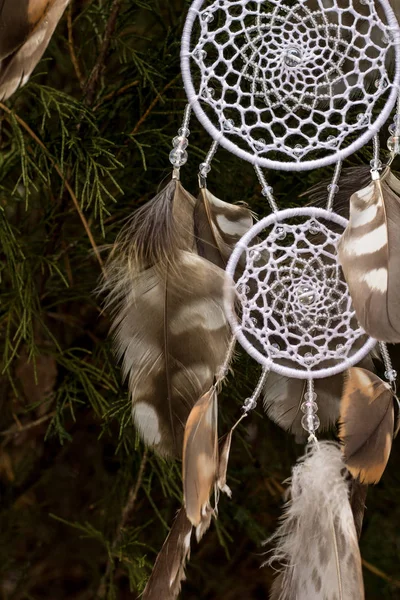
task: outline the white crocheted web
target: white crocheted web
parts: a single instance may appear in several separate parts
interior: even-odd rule
[[[183,35],[181,52],[183,80],[189,101],[202,124],[212,137],[234,154],[259,166],[289,170],[303,170],[331,164],[355,151],[371,139],[387,119],[395,102],[400,78],[400,53],[398,24],[387,0],[195,0],[189,11]]]
[[[227,267],[230,282],[234,279],[235,285],[227,284],[225,299],[226,308],[233,331],[241,345],[255,360],[274,371],[295,378],[321,378],[340,372],[357,363],[369,352],[376,342],[367,335],[357,322],[349,293],[336,257],[336,245],[347,222],[340,216],[319,208],[295,208],[274,213],[258,222],[239,242],[235,248]]]

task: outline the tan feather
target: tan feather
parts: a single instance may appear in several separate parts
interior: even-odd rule
[[[0,29],[1,33],[0,52],[0,100],[5,100],[13,94],[18,87],[25,85],[34,69],[45,51],[56,27],[64,12],[70,0],[28,0],[23,3],[19,0],[14,1],[8,0],[3,0],[0,15]]]
[[[373,484],[379,481],[385,469],[391,450],[394,428],[394,412],[393,393],[389,385],[383,381],[376,375],[364,369],[354,367],[348,370],[348,375],[344,387],[340,410],[340,420],[339,437],[343,444],[343,449],[346,465],[354,478],[358,478],[362,484]]]
[[[364,600],[364,590],[362,576],[361,559],[354,521],[349,501],[349,491],[347,483],[343,477],[344,465],[340,450],[336,444],[319,442],[311,447],[303,458],[299,460],[292,473],[289,501],[286,505],[281,525],[272,539],[276,544],[268,561],[271,565],[277,563],[281,564],[281,573],[273,587],[273,600]]]
[[[181,508],[178,513],[169,533],[157,558],[150,577],[141,597],[142,600],[175,600],[179,593],[182,581],[186,579],[184,570],[186,562],[190,557],[190,545],[192,529],[192,525],[187,518],[184,508]]]
[[[223,307],[223,272],[212,264],[192,253],[181,251],[175,258],[175,269],[166,268],[164,273],[153,267],[129,278],[123,295],[116,292],[120,296],[113,323],[117,356],[122,359],[123,374],[128,380],[133,406],[133,419],[145,442],[163,455],[181,456],[184,428],[188,415],[197,401],[213,384],[214,376],[224,359],[230,338],[229,329]]]
[[[253,215],[246,205],[235,205],[227,203],[217,198],[205,188],[201,188],[194,212],[194,222],[198,253],[220,267],[225,268],[234,247],[239,240],[251,227],[253,223]]]
[[[338,254],[353,302],[357,317],[361,325],[370,336],[378,340],[395,343],[400,341],[400,238],[398,234],[400,223],[400,183],[388,168],[380,179],[372,181],[370,185],[354,194],[350,200],[350,221],[338,245]]]
[[[186,424],[183,448],[183,459],[182,463],[183,473],[184,504],[188,518],[193,525],[197,527],[201,524],[202,519],[207,513],[211,492],[218,476],[218,443],[217,420],[217,394],[214,386],[200,398],[191,411]]]
[[[212,386],[215,374],[223,363],[229,344],[229,328],[223,307],[223,293],[224,271],[196,254],[193,226],[193,212],[196,201],[174,178],[154,199],[137,211],[118,236],[107,267],[107,274],[102,289],[108,293],[107,306],[114,310],[113,328],[117,355],[123,362],[123,375],[128,379],[133,405],[133,419],[145,442],[165,456],[181,456],[185,423],[194,404]]]

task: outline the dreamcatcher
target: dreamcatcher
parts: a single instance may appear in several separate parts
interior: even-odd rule
[[[244,401],[242,419],[254,408],[261,395],[268,415],[283,427],[308,441],[305,456],[294,466],[285,517],[273,539],[276,545],[269,561],[281,564],[272,594],[273,599],[360,599],[364,597],[358,539],[362,522],[367,485],[379,481],[387,463],[396,426],[395,373],[385,342],[400,342],[400,249],[396,227],[400,220],[400,182],[389,168],[399,151],[400,101],[387,143],[392,157],[384,168],[380,159],[378,134],[397,102],[400,77],[400,31],[387,0],[195,0],[189,10],[182,39],[182,74],[189,103],[171,152],[172,180],[156,198],[137,211],[118,239],[108,267],[109,304],[115,304],[114,333],[132,396],[134,420],[145,441],[166,456],[183,456],[184,504],[161,551],[143,596],[147,600],[174,599],[179,591],[194,526],[199,540],[215,512],[210,503],[211,491],[231,493],[225,481],[233,427],[218,449],[217,400],[219,388],[229,368],[236,340],[262,368],[253,396]],[[224,203],[207,190],[207,173],[219,145],[252,164],[272,213],[254,225],[249,207]],[[280,210],[261,168],[300,171],[335,164],[333,179],[327,189],[325,206]],[[214,140],[199,173],[200,193],[197,200],[184,190],[179,180],[180,169],[186,162],[191,110]],[[350,190],[350,221],[335,212],[343,159],[372,141],[372,158],[365,187]],[[316,433],[338,423],[340,444],[318,441]],[[381,354],[387,383],[375,375],[372,357]]]

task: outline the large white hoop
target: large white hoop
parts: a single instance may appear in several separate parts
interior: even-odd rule
[[[387,0],[231,0],[194,0],[189,10],[182,37],[181,64],[184,84],[189,102],[201,123],[213,139],[235,155],[258,166],[281,170],[300,171],[329,165],[347,157],[367,143],[388,119],[399,91],[400,71],[400,36],[398,23]],[[394,64],[393,75],[389,75],[391,60]],[[380,111],[374,110],[378,103],[383,105]]]

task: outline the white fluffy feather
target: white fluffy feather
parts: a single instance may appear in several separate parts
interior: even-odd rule
[[[333,443],[326,442],[308,447],[306,455],[299,460],[292,473],[289,502],[285,505],[285,511],[280,527],[271,539],[276,545],[268,562],[270,565],[277,562],[281,565],[281,572],[274,585],[272,597],[277,600],[364,600],[364,590],[362,577],[361,560],[354,521],[349,501],[349,488],[342,474],[345,467],[339,447]]]

